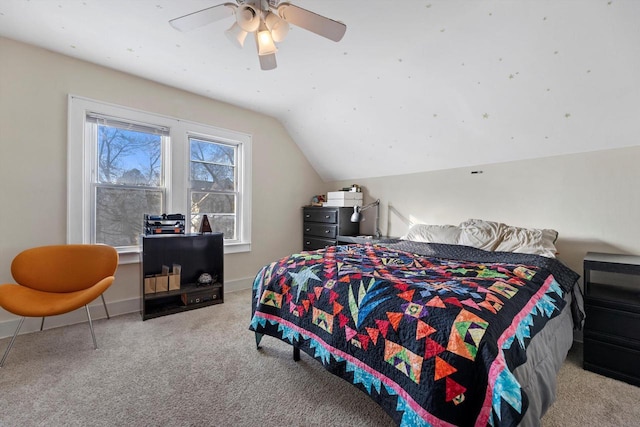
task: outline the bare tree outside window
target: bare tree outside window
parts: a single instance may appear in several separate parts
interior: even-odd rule
[[[162,174],[162,136],[151,132],[123,129],[119,127],[106,125],[97,125],[97,163],[95,190],[96,215],[95,220],[95,235],[96,243],[103,243],[115,246],[133,246],[138,244],[139,236],[142,232],[142,221],[144,213],[163,213],[164,193]]]
[[[223,232],[225,239],[237,239],[237,228],[236,217],[238,190],[237,175],[237,150],[235,146],[196,138],[190,138],[191,180],[190,202],[191,206],[191,225],[192,231],[197,231],[203,215],[207,215],[213,231]]]

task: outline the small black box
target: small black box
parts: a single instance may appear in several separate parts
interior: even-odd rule
[[[182,293],[181,296],[182,303],[186,306],[210,301],[215,300],[220,298],[220,293],[221,287],[217,286],[215,287],[209,287],[205,289],[198,290]]]

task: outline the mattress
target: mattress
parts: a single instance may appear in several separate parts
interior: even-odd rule
[[[516,368],[513,373],[529,399],[529,407],[519,425],[523,427],[539,426],[541,419],[556,398],[557,375],[573,342],[573,333],[574,325],[571,309],[571,295],[569,294],[565,300],[567,304],[558,316],[549,321],[545,327],[530,342],[526,352],[527,360],[524,364]]]

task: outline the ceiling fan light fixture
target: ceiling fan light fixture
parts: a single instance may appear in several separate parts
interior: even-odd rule
[[[248,32],[252,32],[257,31],[259,27],[261,22],[260,17],[256,9],[252,5],[244,4],[239,6],[236,12],[236,19],[238,24],[244,31]]]
[[[246,38],[248,33],[239,26],[236,21],[230,28],[225,31],[225,34],[228,38],[236,47],[241,48],[243,47]]]
[[[289,31],[289,24],[274,13],[268,12],[266,13],[265,22],[266,26],[271,33],[274,42],[280,42],[284,40]]]
[[[260,28],[256,34],[256,38],[258,49],[258,55],[262,56],[265,55],[270,55],[276,53],[277,51],[273,38],[270,32],[264,23],[260,24]]]
[[[346,25],[342,23],[294,5],[286,1],[276,0],[236,0],[236,4],[228,2],[187,14],[169,21],[170,25],[180,31],[188,31],[223,19],[229,16],[235,15],[235,23],[225,31],[225,35],[239,48],[243,47],[248,33],[252,33],[255,39],[261,70],[271,70],[277,67],[275,54],[277,50],[276,44],[284,40],[289,31],[290,25],[299,27],[323,37],[336,42],[342,39],[346,30]]]

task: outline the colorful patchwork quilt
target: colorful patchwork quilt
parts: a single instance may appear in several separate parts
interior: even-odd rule
[[[393,244],[332,246],[322,250],[297,253],[266,266],[256,276],[253,289],[253,315],[250,326],[259,341],[266,334],[290,343],[322,363],[328,371],[343,378],[368,394],[401,426],[516,426],[527,408],[527,397],[511,372],[526,360],[525,350],[530,339],[566,305],[564,295],[572,289],[578,275],[555,260],[532,255],[486,252],[471,248],[429,244],[416,248],[415,244],[409,247]]]

